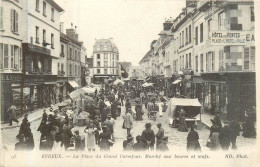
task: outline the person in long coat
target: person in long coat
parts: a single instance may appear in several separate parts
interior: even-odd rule
[[[126,115],[124,117],[124,121],[123,125],[124,123],[124,128],[127,129],[127,134],[130,134],[130,132],[133,127],[133,117],[130,113],[130,109],[126,110]]]
[[[136,116],[136,120],[139,121],[143,120],[142,117],[142,104],[141,106],[140,101],[137,101],[137,105],[135,106]]]
[[[150,150],[154,150],[155,138],[155,134],[153,130],[151,128],[151,123],[146,123],[145,126],[146,129],[142,132],[142,138],[145,139],[147,145]]]
[[[111,133],[110,133],[108,128],[105,126],[104,127],[103,125],[102,130],[104,132],[100,133],[100,151],[109,151],[110,149],[110,145],[109,141],[111,138]]]
[[[256,137],[256,133],[255,124],[254,126],[255,121],[254,114],[251,113],[250,110],[246,110],[245,113],[245,120],[243,124],[243,132],[242,136],[246,138],[252,138]]]
[[[213,146],[210,148],[213,150],[218,150],[220,145],[219,136],[220,129],[218,124],[213,120],[211,120],[212,124],[211,128],[210,129],[210,137],[209,135],[211,142],[212,140]]]
[[[232,145],[232,149],[235,149],[233,150],[237,149],[236,140],[238,135],[239,137],[241,129],[239,122],[238,124],[235,119],[236,118],[232,118],[232,119],[229,125],[230,131],[230,140]]]
[[[111,105],[111,111],[112,117],[115,121],[117,117],[117,102],[115,101],[113,101]]]
[[[127,143],[125,147],[124,151],[133,151],[134,149],[134,142],[133,137],[127,137]]]
[[[224,122],[224,127],[221,128],[219,135],[220,144],[222,149],[224,150],[228,150],[230,145],[230,135],[231,133],[228,125],[227,122]]]
[[[181,122],[179,124],[178,131],[184,132],[188,132],[188,129],[185,118],[185,112],[182,108],[181,110],[179,118],[179,122]]]
[[[125,104],[126,111],[127,110],[130,108],[131,108],[131,106],[130,99],[128,97]]]
[[[67,150],[70,146],[70,140],[73,135],[70,128],[66,126],[68,125],[64,124],[63,127],[61,135],[62,141],[62,146],[64,145],[65,150]]]
[[[138,141],[134,144],[133,148],[134,146],[134,151],[144,151],[148,149],[147,146],[143,141],[141,136],[139,135],[137,136],[136,137],[136,141]]]
[[[104,102],[104,98],[102,97],[99,102],[99,107],[100,113],[99,111],[101,118],[101,120],[102,122],[106,120],[104,112],[103,113],[105,106],[106,106]]]
[[[200,151],[201,149],[199,142],[199,137],[198,133],[194,130],[194,126],[191,126],[191,129],[188,134],[187,139],[187,150],[190,151],[190,150],[193,151]]]
[[[158,149],[159,143],[160,145],[164,136],[164,129],[162,128],[162,124],[161,123],[157,123],[158,131],[156,134],[156,149]]]
[[[8,110],[9,114],[9,125],[12,126],[12,121],[15,121],[18,125],[19,121],[17,119],[16,111],[16,107],[12,104],[9,108]]]
[[[158,146],[158,151],[164,152],[169,151],[169,149],[167,145],[168,141],[168,137],[164,137],[162,140],[161,144]]]

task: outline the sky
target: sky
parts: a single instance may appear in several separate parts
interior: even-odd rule
[[[158,39],[159,32],[163,30],[163,23],[168,17],[176,18],[181,11],[185,6],[185,0],[55,0],[64,10],[65,12],[61,14],[61,22],[64,22],[64,30],[71,27],[72,22],[73,26],[77,26],[77,31],[79,35],[79,40],[84,42],[84,45],[87,49],[87,56],[92,57],[93,47],[95,39],[108,38],[112,37],[119,50],[119,61],[130,61],[133,65],[137,65],[142,58],[150,48],[150,44],[154,39]]]

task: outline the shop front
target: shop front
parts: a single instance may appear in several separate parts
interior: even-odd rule
[[[203,79],[204,89],[204,94],[203,101],[205,111],[211,114],[219,114],[226,119],[230,119],[235,118],[241,121],[244,119],[244,112],[247,108],[251,108],[256,105],[256,93],[255,72],[228,72],[227,73],[201,74]]]
[[[1,76],[1,105],[0,103],[1,109],[1,121],[8,121],[9,117],[8,109],[12,104],[15,105],[18,113],[19,114],[22,112],[21,107],[22,107],[22,103],[23,101],[21,97],[22,97],[21,83],[22,81],[22,74],[6,73],[2,73]]]

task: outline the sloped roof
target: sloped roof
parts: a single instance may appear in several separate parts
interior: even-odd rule
[[[97,39],[94,45],[94,47],[98,46],[102,46],[101,47],[101,50],[105,51],[109,51],[118,52],[118,49],[114,42],[110,39]],[[103,50],[102,48],[105,46],[107,46],[107,50]]]
[[[144,61],[149,57],[152,52],[152,50],[149,50],[145,55],[139,62],[140,63]]]
[[[119,63],[122,67],[126,69],[126,68],[131,66],[133,64],[130,62],[119,62]]]

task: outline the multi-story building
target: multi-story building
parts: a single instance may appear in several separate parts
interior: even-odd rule
[[[130,70],[132,66],[132,63],[131,62],[127,62],[123,61],[125,62],[119,62],[119,63],[121,67],[121,71],[122,69],[126,71],[123,71],[129,75],[125,78],[127,78],[129,77]],[[122,74],[122,77],[126,76]]]
[[[94,70],[93,72],[94,74],[93,79],[95,83],[104,83],[105,79],[116,79],[119,75],[119,52],[117,47],[113,41],[112,37],[108,39],[102,39],[96,40],[96,41],[93,47],[93,66]]]
[[[200,68],[195,70],[201,73],[202,84],[204,89],[203,93],[204,105],[206,110],[213,113],[220,113],[227,114],[228,119],[237,118],[241,120],[244,116],[245,109],[256,105],[256,94],[255,65],[254,20],[254,3],[251,1],[210,1],[206,2],[198,1],[197,6],[197,11],[194,16],[195,35],[198,30],[199,41],[194,43],[195,66]],[[202,16],[202,19],[197,18]]]
[[[165,64],[165,77],[167,74],[167,53],[172,53],[169,60],[172,67],[173,76],[174,80],[173,84],[176,89],[172,89],[174,97],[178,94],[186,96],[190,98],[198,98],[202,104],[205,112],[214,113],[219,113],[223,116],[227,116],[228,119],[235,117],[241,120],[244,116],[244,110],[249,107],[255,106],[256,102],[255,63],[254,23],[254,5],[253,1],[216,1],[212,0],[206,1],[201,0],[197,1],[187,1],[186,6],[175,20],[173,20],[173,25],[171,28],[174,38],[163,47],[157,42],[154,46],[154,55],[149,57],[145,55],[146,58],[139,62],[143,66],[144,60],[153,62],[151,66],[152,71],[156,71],[157,75],[161,73],[161,64]],[[161,53],[165,53],[164,56],[159,57]],[[155,57],[163,58],[164,62],[160,59]],[[158,44],[160,48],[158,53]],[[172,45],[171,49],[168,48]]]
[[[4,54],[1,63],[3,67],[3,79],[7,81],[4,82],[4,89],[8,91],[8,95],[4,99],[5,108],[1,111],[7,111],[6,108],[12,103],[19,104],[20,112],[21,110],[33,109],[46,106],[57,101],[56,91],[58,87],[56,86],[57,70],[57,59],[59,58],[60,50],[59,43],[60,35],[59,31],[60,19],[60,13],[64,11],[59,5],[52,0],[38,0],[32,1],[26,0],[16,1],[13,0],[9,1],[1,1],[2,5],[1,6],[1,39],[6,42],[1,45],[1,50]],[[13,88],[15,88],[14,93],[9,93],[12,92]]]
[[[139,66],[133,66],[130,68],[129,77],[131,80],[135,80],[140,79],[140,71],[141,71]]]
[[[1,120],[8,120],[8,115],[7,110],[10,105],[13,104],[19,108],[20,108],[22,91],[21,87],[22,83],[22,60],[23,62],[22,54],[22,50],[23,30],[21,27],[23,10],[22,1],[1,1],[0,14],[1,14],[0,21],[0,55],[1,61],[0,59],[1,91]]]
[[[71,24],[71,28],[70,29],[66,29],[66,35],[65,35],[68,40],[67,47],[68,54],[67,59],[67,68],[68,84],[67,91],[70,92],[80,87],[81,87],[81,50],[82,44],[78,39],[78,35],[76,31],[76,25],[74,29],[73,24]]]
[[[91,83],[93,83],[93,58],[87,58],[86,63],[86,74],[85,78],[86,82],[87,85]]]

